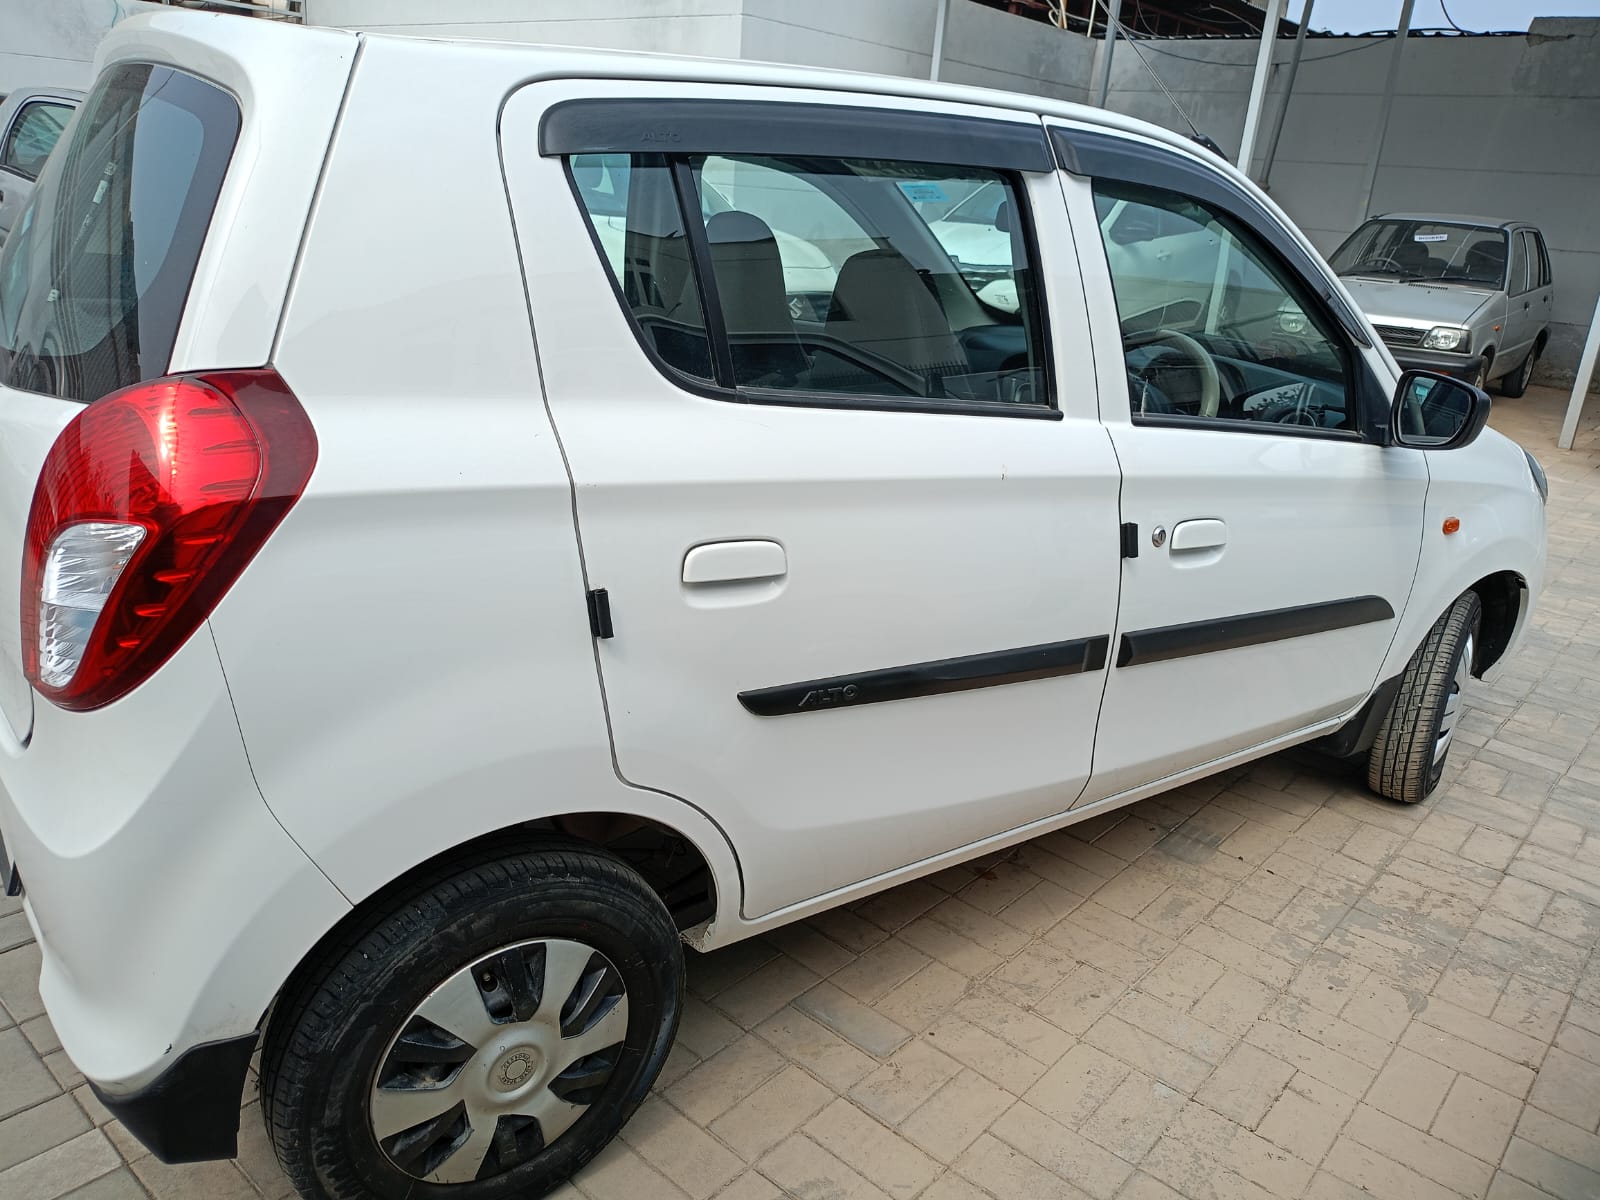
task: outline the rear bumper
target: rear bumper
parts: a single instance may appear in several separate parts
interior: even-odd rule
[[[67,1054],[100,1096],[158,1156],[184,1158],[231,1154],[248,1054],[265,1011],[300,959],[350,906],[270,815],[255,785],[212,640],[202,629],[146,684],[121,701],[90,713],[71,713],[40,703],[29,747],[0,747],[0,832],[24,884],[24,908],[41,949],[39,992]]]
[[[99,1100],[156,1158],[167,1163],[185,1163],[236,1157],[240,1099],[249,1064],[258,1038],[255,1033],[194,1047],[180,1055],[171,1066],[143,1089],[120,1095],[109,1094],[91,1082],[91,1087]]]
[[[1403,370],[1423,370],[1451,376],[1469,382],[1474,380],[1483,364],[1482,355],[1466,355],[1415,348],[1390,346],[1390,352]]]

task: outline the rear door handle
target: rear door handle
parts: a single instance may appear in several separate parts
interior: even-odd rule
[[[782,545],[769,539],[712,542],[696,546],[688,551],[683,561],[682,582],[687,586],[737,582],[754,582],[782,578],[787,572],[786,553]]]
[[[1219,519],[1192,519],[1181,522],[1173,528],[1170,541],[1170,549],[1173,553],[1217,548],[1226,545],[1227,533],[1225,523]]]

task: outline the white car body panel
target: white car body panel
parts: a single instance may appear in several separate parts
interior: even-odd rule
[[[1057,422],[816,409],[733,405],[688,394],[663,377],[638,346],[586,239],[582,215],[563,193],[560,161],[510,149],[534,144],[539,117],[551,103],[599,92],[594,84],[550,84],[519,91],[504,110],[506,168],[527,262],[538,264],[530,289],[547,393],[577,487],[578,519],[591,583],[613,593],[621,635],[599,646],[620,771],[629,782],[690,798],[716,816],[742,854],[745,916],[751,918],[1070,808],[1088,775],[1090,743],[1055,731],[1092,725],[1101,687],[1098,675],[1075,675],[854,710],[752,720],[737,706],[738,691],[843,673],[1106,634],[1115,607],[1116,465],[1108,439],[1093,417],[1082,367],[1086,330],[1071,318],[1074,277],[1054,272],[1057,364],[1068,419]],[[683,557],[698,544],[747,538],[775,540],[788,552],[786,578],[697,592],[680,580]],[[1044,251],[1068,263],[1072,247],[1058,204],[1037,217]],[[769,91],[684,85],[667,88],[672,97],[711,95],[761,102]],[[967,732],[980,724],[1001,740],[990,757],[972,754]],[[604,95],[658,94],[663,88],[607,82]],[[915,787],[905,787],[907,759],[922,754],[928,768]],[[783,98],[839,105],[852,97],[805,91]],[[1053,200],[1053,180],[1034,185]]]
[[[716,915],[686,937],[711,948],[1334,729],[1403,665],[1439,613],[1484,575],[1515,571],[1535,597],[1544,572],[1543,512],[1520,450],[1492,433],[1446,454],[1215,432],[1210,464],[1130,422],[1113,293],[1087,187],[1063,174],[1028,176],[1061,421],[730,405],[677,388],[639,349],[559,165],[535,152],[538,113],[558,96],[662,93],[906,108],[1110,130],[1243,178],[1175,135],[1099,110],[946,85],[755,64],[345,35],[176,11],[119,23],[100,62],[164,61],[215,81],[240,98],[245,121],[175,341],[173,371],[274,364],[316,428],[319,460],[305,493],[199,632],[143,687],[88,715],[34,702],[20,675],[16,586],[0,588],[0,830],[23,872],[44,958],[43,993],[64,1046],[89,1077],[113,1093],[138,1088],[199,1043],[250,1034],[295,966],[350,909],[453,845],[571,813],[624,814],[676,830],[702,854],[718,894]],[[754,719],[734,699],[745,688],[1168,623],[1203,615],[1369,593],[1395,598],[1392,622],[1167,666],[1137,688],[1096,672],[833,713]],[[16,563],[38,464],[76,404],[0,391],[0,557]],[[1149,544],[1127,572],[1116,555],[1118,523],[1223,519],[1230,539],[1213,564],[1188,570],[1176,601]],[[719,539],[777,543],[787,574],[697,595],[681,579],[687,552]],[[418,237],[414,134],[440,120],[439,93],[453,98],[428,174],[427,208],[454,236]],[[616,594],[616,639],[591,639],[584,592],[601,586]],[[1318,510],[1312,523],[1268,505],[1279,485]],[[1360,356],[1392,388],[1395,364],[1375,337]],[[1194,723],[1181,748],[1150,738]]]

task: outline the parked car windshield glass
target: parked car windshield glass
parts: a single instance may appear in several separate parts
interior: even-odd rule
[[[237,102],[215,86],[169,68],[130,63],[107,72],[90,95],[69,142],[48,160],[31,202],[0,256],[0,384],[84,402],[166,372],[191,281],[241,121]]]
[[[1339,275],[1396,278],[1401,280],[1468,284],[1499,289],[1504,286],[1507,255],[1506,234],[1499,228],[1430,220],[1383,218],[1371,220],[1357,229],[1333,255],[1330,262]]]

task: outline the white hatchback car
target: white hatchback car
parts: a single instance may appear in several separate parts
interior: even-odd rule
[[[1240,174],[1170,133],[1096,110],[979,90],[777,67],[351,34],[163,12],[122,23],[103,46],[97,82],[0,259],[0,556],[21,572],[0,594],[0,872],[38,934],[42,994],[63,1045],[112,1112],[167,1161],[231,1155],[246,1067],[259,1044],[263,1109],[283,1167],[305,1197],[539,1196],[594,1156],[642,1101],[668,1053],[682,1006],[683,944],[709,950],[1298,742],[1365,759],[1380,794],[1417,802],[1439,782],[1467,678],[1495,667],[1522,635],[1544,571],[1543,473],[1519,447],[1483,427],[1489,400],[1464,382],[1399,371],[1310,243]],[[1219,311],[1212,293],[1121,323],[1096,197],[1223,229],[1272,292]],[[1004,188],[1014,312],[980,302],[908,196],[930,180],[946,191]],[[826,302],[795,315],[775,227],[837,262]],[[628,154],[620,246],[589,209],[592,156]],[[419,238],[418,138],[432,158]],[[709,213],[700,191],[710,175],[729,205]],[[1277,315],[1292,300],[1306,321],[1288,336]]]

